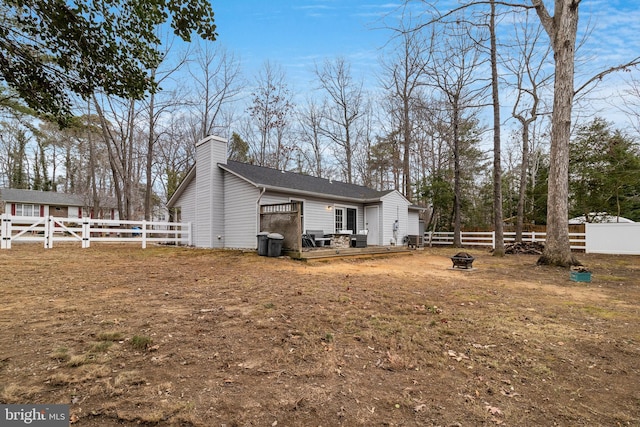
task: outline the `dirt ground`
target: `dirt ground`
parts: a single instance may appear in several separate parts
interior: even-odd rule
[[[0,403],[69,403],[73,424],[80,426],[445,426],[640,426],[640,257],[578,255],[593,272],[592,283],[571,282],[567,270],[536,266],[536,257],[523,255],[496,258],[486,251],[469,250],[476,258],[471,271],[451,270],[452,249],[426,249],[395,257],[306,263],[283,258],[265,258],[249,252],[200,250],[188,248],[97,245],[89,249],[66,245],[47,250],[35,245],[17,245],[0,253]]]

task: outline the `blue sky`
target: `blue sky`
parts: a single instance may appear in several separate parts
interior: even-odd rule
[[[379,59],[382,54],[381,48],[389,41],[390,32],[381,29],[383,16],[390,22],[402,3],[398,1],[352,0],[212,0],[219,35],[218,42],[240,58],[245,76],[251,82],[266,60],[282,67],[293,91],[299,94],[315,88],[313,70],[314,64],[341,56],[345,57],[351,65],[354,77],[365,79],[367,89],[376,83],[375,71],[379,69]],[[576,71],[576,85],[607,67],[617,65],[640,55],[640,0],[582,0],[580,7],[580,33],[591,32],[588,41],[579,53],[586,58]],[[609,96],[617,90],[628,73],[621,73],[609,77],[599,85],[598,90]],[[441,11],[449,10],[458,0],[439,0]],[[423,8],[421,2],[415,2],[414,7]],[[551,8],[554,0],[545,0]]]
[[[268,59],[288,68],[302,67],[327,58],[333,58],[340,55],[361,63],[375,63],[380,54],[379,50],[388,39],[389,32],[380,29],[382,17],[397,12],[402,2],[364,0],[212,0],[219,34],[219,42],[242,57],[244,63],[251,66],[260,65]],[[640,0],[583,0],[581,6],[581,29],[589,28],[594,31],[590,41],[599,54],[613,59],[622,52],[630,51],[640,52]],[[441,10],[448,10],[449,5],[458,3],[452,0],[440,0]],[[547,0],[548,4],[552,6],[553,1]]]
[[[380,54],[379,49],[388,39],[387,32],[375,28],[379,23],[379,17],[397,9],[398,3],[352,0],[312,0],[296,1],[274,0],[225,0],[213,2],[220,43],[241,57],[244,68],[249,78],[268,60],[283,67],[290,78],[302,84],[309,79],[315,63],[341,56],[347,58],[355,68],[364,69],[376,66]]]

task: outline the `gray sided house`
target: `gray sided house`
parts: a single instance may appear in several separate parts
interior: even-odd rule
[[[210,248],[257,248],[256,234],[261,231],[277,232],[277,230],[259,230],[260,218],[260,206],[281,203],[302,202],[302,230],[321,230],[328,234],[350,229],[353,234],[367,229],[367,245],[389,245],[394,241],[393,224],[398,221],[398,244],[402,244],[403,236],[419,234],[419,208],[414,206],[397,190],[379,191],[361,186],[227,160],[227,140],[214,136],[210,136],[196,143],[196,162],[167,204],[171,208],[180,208],[181,221],[192,223],[192,240],[195,246]]]

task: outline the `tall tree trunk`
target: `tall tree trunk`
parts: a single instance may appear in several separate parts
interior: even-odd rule
[[[404,195],[409,200],[413,200],[411,188],[410,165],[411,137],[411,129],[409,109],[410,109],[409,101],[409,97],[405,88],[405,95],[403,101],[403,146],[404,151],[403,156],[403,165]]]
[[[555,67],[554,96],[552,119],[550,164],[548,188],[547,229],[545,249],[537,263],[568,267],[579,263],[571,252],[568,228],[568,181],[569,149],[572,107],[574,95],[574,71],[575,49],[578,19],[578,8],[580,0],[555,0],[554,14],[552,18],[541,0],[532,0],[542,24],[550,38],[554,53]]]
[[[89,149],[89,162],[91,185],[91,205],[96,216],[97,217],[100,207],[100,200],[97,189],[96,168],[95,150],[93,137],[92,136],[92,131],[88,125],[88,133],[87,137]],[[90,114],[87,116],[90,117]]]
[[[127,126],[128,126],[128,136],[123,138],[123,142],[128,141],[128,147],[122,147],[122,154],[126,153],[123,159],[123,164],[126,174],[122,177],[125,200],[125,214],[120,218],[127,219],[132,219],[133,209],[133,192],[134,188],[133,177],[133,170],[134,166],[133,161],[134,158],[133,153],[134,130],[135,102],[131,99],[129,110]]]
[[[144,204],[144,217],[147,221],[151,220],[151,203],[153,186],[152,188],[152,171],[153,157],[155,138],[155,92],[151,90],[149,104],[149,132],[147,144],[146,163],[146,168],[145,172],[146,176],[146,182]],[[152,69],[151,74],[151,78],[155,80],[155,69]]]
[[[526,197],[526,192],[528,179],[527,179],[529,160],[529,122],[525,120],[523,123],[522,134],[522,154],[519,184],[519,195],[517,207],[517,215],[515,231],[515,241],[521,244],[524,225],[524,209]]]
[[[456,95],[453,104],[453,133],[454,175],[454,204],[453,211],[454,233],[453,246],[457,248],[462,246],[461,237],[461,184],[460,161],[460,145],[459,124],[460,120],[459,103],[459,99]]]
[[[91,100],[87,99],[87,116],[86,122],[87,140],[89,151],[89,170],[91,185],[91,207],[94,214],[94,218],[98,216],[100,208],[100,200],[97,187],[97,170],[95,149],[93,135],[93,121],[91,117]],[[88,217],[91,217],[91,213],[89,213]]]
[[[494,224],[495,235],[494,256],[504,256],[505,252],[504,243],[503,218],[502,207],[502,188],[501,181],[502,177],[501,162],[500,104],[499,97],[497,62],[497,50],[495,16],[495,1],[491,0],[490,31],[492,86],[493,116],[493,124],[494,128],[493,132],[494,146],[493,174]]]
[[[101,123],[101,127],[103,135],[107,148],[109,161],[111,168],[113,182],[112,184],[116,195],[118,211],[122,215],[123,210],[122,195],[123,191],[121,185],[121,176],[124,175],[120,172],[121,167],[116,159],[117,155],[112,146],[115,142],[109,130],[108,124],[98,101],[94,94],[93,98],[97,113]],[[128,219],[126,218],[121,218],[122,219]]]
[[[350,125],[345,125],[345,133],[344,148],[345,152],[346,172],[346,177],[349,184],[353,184],[353,176],[352,174],[353,170],[352,151],[351,132]],[[343,113],[344,123],[350,123],[348,112],[345,107]]]
[[[10,155],[12,163],[10,178],[10,188],[23,189],[29,189],[29,183],[28,174],[25,167],[26,159],[26,147],[28,140],[24,131],[19,130],[16,136],[16,146],[11,151]]]

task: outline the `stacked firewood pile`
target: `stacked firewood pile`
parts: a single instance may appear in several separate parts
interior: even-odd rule
[[[544,244],[539,242],[517,242],[515,243],[505,244],[505,254],[519,254],[540,255],[544,252]]]

